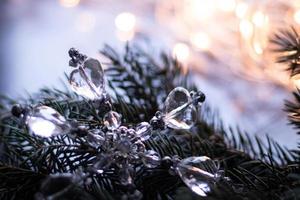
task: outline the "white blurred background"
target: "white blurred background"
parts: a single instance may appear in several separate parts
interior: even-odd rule
[[[275,63],[274,55],[270,50],[269,38],[281,28],[289,28],[290,25],[299,26],[300,20],[300,0],[294,0],[142,0],[130,0],[124,1],[108,0],[2,0],[0,4],[0,46],[0,79],[0,92],[15,98],[28,92],[32,93],[44,86],[61,86],[61,81],[68,70],[68,56],[67,52],[70,47],[75,47],[92,57],[99,58],[98,51],[104,44],[108,44],[119,50],[128,42],[147,42],[151,53],[156,54],[163,50],[178,58],[183,64],[183,73],[188,69],[193,71],[195,81],[206,94],[208,103],[218,110],[227,125],[238,125],[252,134],[257,134],[262,136],[267,133],[280,143],[290,147],[296,147],[297,135],[287,124],[286,114],[282,110],[284,104],[283,100],[291,98],[290,92],[300,83],[297,79],[290,80],[284,66]]]

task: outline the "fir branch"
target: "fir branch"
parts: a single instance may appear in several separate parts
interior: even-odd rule
[[[299,35],[296,30],[293,27],[288,30],[282,30],[278,33],[273,36],[270,41],[275,45],[274,52],[280,53],[279,54],[277,60],[277,62],[282,63],[286,63],[290,66],[286,69],[291,72],[291,76],[294,76],[300,73],[299,63],[300,55],[300,40]]]

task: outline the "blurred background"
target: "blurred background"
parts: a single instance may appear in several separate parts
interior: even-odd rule
[[[124,1],[108,0],[0,0],[0,93],[16,98],[27,93],[32,93],[44,86],[61,86],[61,80],[64,80],[64,72],[69,72],[67,51],[71,47],[76,47],[86,54],[100,59],[98,52],[104,44],[108,44],[121,51],[126,42],[146,44],[151,54],[156,55],[163,50],[175,57],[183,63],[183,73],[189,70],[193,71],[193,79],[207,95],[207,101],[214,109],[218,109],[221,117],[227,125],[237,125],[251,134],[257,134],[261,136],[267,133],[274,139],[290,148],[296,146],[297,135],[287,123],[286,115],[283,110],[284,99],[291,99],[291,92],[300,82],[297,78],[289,79],[288,73],[284,71],[285,67],[276,63],[269,39],[282,28],[297,27],[300,23],[300,0],[142,0],[130,0]]]

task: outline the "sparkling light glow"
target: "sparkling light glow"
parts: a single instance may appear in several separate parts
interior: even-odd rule
[[[261,11],[257,11],[253,14],[252,19],[253,24],[254,24],[258,27],[262,27],[266,24],[267,20],[267,16],[262,12]]]
[[[117,17],[115,19],[115,24],[118,30],[126,32],[129,32],[134,30],[136,24],[136,20],[135,15],[131,14],[133,13],[124,12],[117,15]]]
[[[296,23],[300,24],[300,10],[298,10],[294,13],[293,17]]]
[[[190,52],[189,48],[186,44],[182,43],[176,43],[173,49],[173,56],[179,60],[179,61],[183,62],[187,61],[188,57],[189,59]]]
[[[77,6],[80,2],[80,0],[59,0],[59,3],[64,7],[73,7]]]
[[[202,32],[199,32],[191,36],[190,40],[193,45],[198,49],[204,50],[208,50],[209,49],[211,45],[211,41],[209,37],[206,33]]]
[[[218,3],[218,7],[221,11],[230,12],[234,11],[236,6],[236,0],[218,0],[217,3]]]
[[[78,17],[75,23],[75,25],[78,31],[83,32],[88,32],[92,31],[95,27],[96,23],[96,18],[92,13],[88,12],[82,12]]]
[[[216,9],[216,5],[215,2],[211,1],[195,0],[187,0],[185,4],[186,6],[186,14],[190,15],[198,20],[206,20],[214,15]]]
[[[256,42],[254,42],[253,47],[255,52],[259,55],[263,53],[263,49],[260,43]]]
[[[235,11],[236,16],[241,19],[242,17],[243,19],[246,15],[248,10],[248,6],[245,2],[241,2],[237,4]]]
[[[27,122],[30,126],[31,130],[33,133],[42,137],[49,137],[53,136],[53,133],[56,128],[56,125],[53,123],[47,120],[45,120],[33,117],[30,117]]]
[[[245,39],[248,39],[252,37],[253,33],[254,29],[253,31],[253,26],[251,22],[248,20],[241,20],[240,25],[239,24],[240,31],[242,35]]]

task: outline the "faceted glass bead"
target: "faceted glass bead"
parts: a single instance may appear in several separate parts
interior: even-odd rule
[[[25,124],[26,123],[33,134],[43,137],[49,137],[65,133],[70,130],[70,126],[66,119],[55,110],[53,108],[46,106],[38,106],[34,108],[33,108],[32,112],[27,115],[26,118]]]
[[[120,114],[114,111],[108,111],[110,112],[106,113],[103,119],[104,120],[104,124],[108,129],[113,130],[117,129],[121,124],[121,118]]]
[[[151,125],[149,123],[145,122],[142,122],[138,124],[136,128],[136,133],[138,137],[140,137],[141,140],[144,141],[148,140],[151,136]]]
[[[196,109],[192,103],[192,99],[189,93],[185,88],[181,87],[177,87],[171,91],[168,96],[165,102],[165,113],[164,120],[167,126],[174,129],[188,129],[192,127],[196,118],[197,112],[196,114]]]
[[[103,144],[104,144],[105,140],[105,132],[104,134],[101,130],[95,129],[96,130],[91,130],[87,135],[87,141],[92,147],[97,148]]]
[[[199,195],[202,196],[207,196],[207,193],[211,192],[215,182],[216,182],[215,177],[219,169],[219,167],[217,163],[209,158],[210,157],[203,156],[199,156],[201,157],[191,157],[181,160],[177,165],[176,170],[179,175],[184,183],[193,191]]]
[[[100,99],[103,97],[104,89],[104,73],[100,63],[98,60],[92,58],[88,58],[88,59],[84,61],[83,65],[76,69],[71,72],[69,81],[74,92],[88,99],[94,100],[96,99]]]
[[[142,157],[142,161],[146,167],[151,168],[153,168],[159,165],[160,165],[161,158],[159,154],[156,152],[152,150],[147,150],[149,151],[146,151]]]

